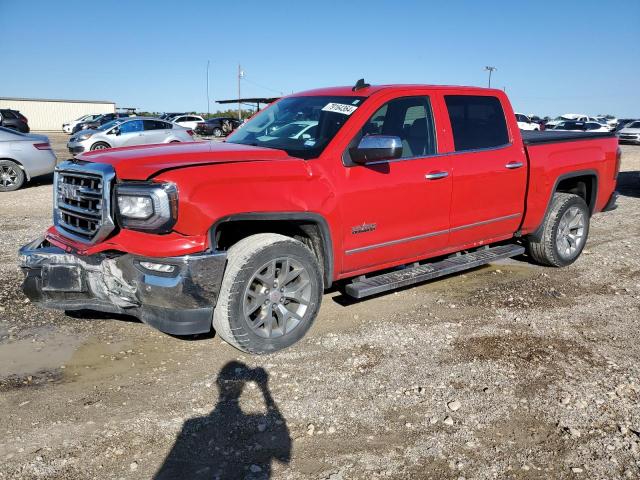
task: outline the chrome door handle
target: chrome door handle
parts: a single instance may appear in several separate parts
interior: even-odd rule
[[[508,169],[515,169],[520,168],[524,165],[523,162],[511,162],[509,163],[508,163],[504,166]]]
[[[432,180],[439,179],[447,177],[449,173],[445,171],[438,171],[436,172],[432,172],[428,174],[424,175],[427,180]]]

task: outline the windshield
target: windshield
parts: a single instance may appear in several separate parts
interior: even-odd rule
[[[231,134],[227,139],[227,143],[250,145],[285,150],[289,155],[307,159],[319,156],[327,145],[333,138],[355,110],[363,103],[365,97],[335,96],[304,96],[284,98],[258,114]]]
[[[632,123],[625,125],[625,128],[640,128],[640,122],[632,122]]]
[[[96,128],[98,129],[95,130],[104,131],[105,131],[119,124],[123,123],[124,119],[117,119],[110,121]]]

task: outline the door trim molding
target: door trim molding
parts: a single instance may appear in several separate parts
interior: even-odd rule
[[[521,217],[522,213],[516,213],[508,215],[472,223],[459,226],[450,229],[427,233],[414,236],[401,238],[389,241],[359,247],[345,251],[346,256],[371,250],[413,241],[445,234],[492,223],[511,219]]]

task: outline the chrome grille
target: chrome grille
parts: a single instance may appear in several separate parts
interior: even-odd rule
[[[66,236],[84,243],[95,243],[105,238],[114,228],[114,224],[111,214],[110,204],[111,186],[114,176],[113,168],[109,165],[88,163],[80,164],[69,161],[61,164],[57,167],[55,174],[54,223],[58,231]]]

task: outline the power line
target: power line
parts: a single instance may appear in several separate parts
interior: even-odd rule
[[[247,79],[245,74],[242,79],[246,82],[253,85],[266,90],[283,95],[283,92],[278,90],[273,89],[269,87],[265,86]]]

